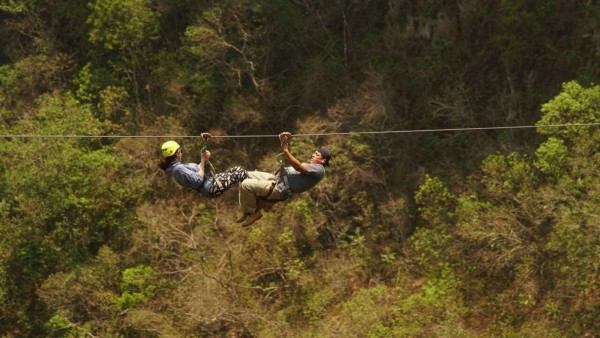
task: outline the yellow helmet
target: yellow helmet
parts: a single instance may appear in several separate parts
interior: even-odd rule
[[[163,143],[161,147],[162,156],[166,158],[171,156],[175,154],[180,147],[180,146],[177,142],[173,141],[166,141],[168,142]]]

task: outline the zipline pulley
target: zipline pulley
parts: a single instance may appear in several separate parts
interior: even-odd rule
[[[278,168],[274,175],[279,176],[284,174],[285,172],[286,160],[284,153],[279,153],[276,157],[276,163],[278,164]],[[286,143],[289,147],[292,135],[288,132],[284,132],[280,134],[279,135],[279,139],[281,143]]]
[[[209,150],[208,147],[208,143],[212,137],[213,136],[209,133],[201,133],[202,140],[201,143],[200,149],[201,153],[205,153],[204,152]],[[210,160],[208,160],[207,163],[209,164],[211,172],[214,175],[216,173],[215,169]]]

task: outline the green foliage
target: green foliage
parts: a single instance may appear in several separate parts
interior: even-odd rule
[[[79,72],[79,73],[73,82],[77,87],[75,95],[78,100],[83,103],[91,103],[97,101],[101,90],[103,89],[111,83],[112,76],[110,72],[104,69],[94,67],[91,63],[87,63]]]
[[[23,109],[32,109],[32,103],[36,102],[42,95],[56,90],[56,86],[64,81],[63,73],[70,65],[69,57],[62,54],[48,56],[42,54],[25,57],[11,64],[0,66],[0,113],[0,117],[10,124],[21,114]],[[10,114],[7,116],[2,116],[6,113]]]
[[[600,123],[600,86],[596,85],[588,88],[585,88],[577,82],[574,81],[563,84],[563,91],[551,100],[543,105],[541,109],[543,115],[537,125],[569,124],[579,124]],[[539,134],[554,136],[559,136],[572,141],[584,141],[587,136],[594,130],[584,126],[573,126],[575,127],[553,128],[539,128]]]
[[[347,300],[339,306],[340,309],[330,328],[324,330],[328,336],[340,335],[350,337],[391,337],[414,336],[466,336],[466,331],[460,324],[462,314],[466,310],[460,295],[460,283],[449,268],[445,267],[439,275],[428,279],[417,288],[413,290],[403,289],[406,285],[391,288],[381,285],[375,287],[360,289]]]
[[[154,269],[150,266],[140,265],[135,267],[124,270],[122,274],[121,287],[122,294],[118,301],[119,308],[126,309],[147,301],[152,298],[157,288],[155,284],[156,276]]]
[[[339,305],[339,318],[332,323],[333,325],[329,330],[330,334],[327,336],[332,336],[332,333],[336,333],[342,336],[351,337],[362,337],[377,336],[373,334],[380,330],[380,326],[389,320],[389,309],[391,293],[384,285],[379,285],[372,288],[366,288],[358,290],[351,298]]]
[[[3,0],[0,4],[0,10],[3,11],[13,14],[20,13],[26,10],[27,9],[31,6],[31,1],[25,0]]]
[[[38,101],[39,108],[33,120],[29,121],[25,120],[22,121],[23,127],[28,128],[35,128],[36,132],[43,134],[55,134],[59,135],[80,134],[89,134],[93,135],[102,133],[102,126],[92,115],[89,106],[79,104],[72,96],[68,95],[64,97],[48,95],[46,96],[41,96]]]
[[[148,39],[153,37],[157,33],[158,25],[158,16],[150,7],[150,1],[146,0],[99,0],[89,4],[93,12],[87,21],[92,27],[89,34],[91,43],[99,44],[109,50],[117,49],[120,50],[129,50],[138,47]]]
[[[124,87],[108,86],[100,92],[100,101],[98,107],[100,114],[99,118],[102,120],[107,120],[113,123],[113,128],[118,129],[131,130],[131,124],[133,121],[132,114],[129,107],[127,106],[129,98],[129,94]]]
[[[7,107],[12,100],[14,100],[14,96],[17,92],[18,84],[18,80],[17,73],[15,69],[9,65],[2,65],[0,68],[0,107],[3,108]],[[4,120],[6,118],[3,113],[1,116]],[[0,111],[4,112],[4,108]]]
[[[598,174],[600,134],[597,127],[541,127],[546,124],[598,123],[599,86],[584,87],[600,72],[598,53],[600,5],[592,1],[501,2],[381,1],[225,0],[221,1],[167,0],[32,1],[0,0],[0,130],[3,134],[192,135],[207,131],[217,135],[273,134],[287,129],[297,134],[492,126],[528,125],[537,120],[543,143],[529,130],[351,135],[294,138],[292,152],[304,162],[317,144],[326,143],[336,154],[325,179],[311,191],[277,205],[252,227],[244,230],[234,222],[237,212],[236,189],[212,201],[179,187],[154,165],[162,139],[2,138],[0,149],[0,336],[195,337],[365,337],[434,336],[450,337],[593,336],[598,330]],[[278,147],[275,138],[216,139],[211,152],[225,164],[272,170]],[[199,160],[198,142],[181,140],[190,163]],[[565,78],[562,92],[538,109],[543,100],[556,94]]]
[[[410,238],[411,254],[409,260],[415,264],[426,272],[439,270],[448,260],[450,258],[448,250],[449,244],[453,238],[448,232],[440,229],[419,228]]]
[[[71,338],[80,337],[84,334],[79,330],[66,318],[62,314],[58,313],[51,317],[45,324],[49,334],[49,337],[54,337]]]
[[[411,251],[411,256],[409,260],[421,269],[428,271],[437,271],[442,267],[444,267],[449,257],[448,244],[452,239],[451,230],[455,212],[456,198],[448,189],[439,178],[426,175],[424,183],[419,188],[415,195],[415,200],[418,206],[419,215],[426,221],[425,226],[417,228],[409,240]]]
[[[598,190],[590,190],[589,196],[584,197],[579,210],[573,211],[566,208],[561,208],[560,219],[553,230],[545,247],[553,258],[550,263],[553,273],[553,280],[558,284],[551,297],[554,302],[546,305],[554,321],[570,328],[569,333],[573,335],[584,335],[599,329],[597,320],[598,306],[598,297],[594,291],[600,286],[597,277],[597,272],[599,268],[600,254],[598,250],[600,246],[600,231],[596,225],[595,210],[599,199]]]
[[[482,163],[482,170],[484,174],[482,181],[490,193],[505,197],[515,196],[519,198],[524,195],[528,194],[535,185],[537,179],[526,156],[513,152],[507,156],[500,154],[494,154],[487,157]]]
[[[7,282],[20,285],[18,289],[10,289],[6,296],[17,304],[27,299],[34,303],[40,302],[35,295],[35,289],[49,274],[59,271],[67,271],[96,254],[100,247],[107,244],[116,248],[123,247],[128,239],[128,234],[136,223],[128,209],[132,206],[137,195],[136,188],[123,185],[119,177],[121,165],[109,148],[103,147],[84,139],[44,140],[40,139],[27,142],[16,141],[6,142],[1,150],[2,157],[11,160],[11,166],[3,165],[4,193],[2,199],[8,221],[2,225],[6,235],[1,240],[8,254],[3,261],[7,272]],[[38,101],[39,107],[34,115],[19,120],[9,131],[17,133],[32,130],[41,134],[70,134],[101,133],[102,125],[92,117],[88,107],[80,105],[70,96],[42,96]],[[29,319],[32,325],[39,325],[35,321],[45,315],[41,310]],[[13,305],[17,309],[24,305]]]
[[[255,2],[239,1],[225,1],[204,8],[191,25],[185,28],[184,43],[182,50],[182,61],[189,64],[189,70],[183,71],[182,81],[186,84],[199,105],[206,106],[208,110],[215,110],[216,115],[204,117],[220,122],[230,119],[235,123],[251,125],[263,123],[264,112],[253,112],[257,102],[257,93],[265,93],[269,91],[268,81],[262,78],[259,64],[266,54],[260,44],[263,34],[265,17],[261,10],[261,5]],[[223,109],[223,105],[227,105],[227,109]]]
[[[536,151],[536,156],[535,167],[539,170],[549,179],[557,179],[566,174],[568,159],[568,149],[562,140],[551,136],[547,141],[540,145],[540,146]]]
[[[420,215],[429,223],[436,226],[443,226],[452,219],[453,209],[456,200],[439,178],[426,175],[424,183],[419,188],[415,195],[415,200],[419,207]]]
[[[128,190],[111,181],[109,173],[115,171],[118,164],[108,149],[102,148],[92,151],[83,139],[82,144],[69,140],[56,140],[48,143],[36,141],[25,144],[10,143],[3,149],[4,155],[18,160],[18,164],[14,165],[4,174],[9,184],[6,188],[12,197],[6,199],[13,207],[13,217],[18,217],[19,221],[29,225],[24,231],[30,235],[37,234],[23,242],[25,252],[37,252],[41,250],[60,251],[65,259],[64,264],[86,257],[89,249],[93,251],[108,238],[120,231],[114,222],[125,214],[120,208],[127,204]],[[101,125],[93,118],[86,106],[79,106],[72,98],[44,97],[39,100],[40,108],[32,119],[22,121],[11,130],[17,131],[32,128],[41,134],[70,134],[101,133]],[[47,243],[42,245],[34,244],[38,239]],[[34,238],[45,234],[50,237]],[[48,244],[54,242],[58,247]],[[71,242],[75,237],[79,240]]]
[[[418,335],[460,335],[462,331],[460,323],[460,317],[465,311],[460,290],[460,282],[449,267],[445,267],[438,276],[428,279],[418,292],[414,293],[405,299],[400,298],[398,305],[393,308],[394,317],[393,324],[389,327],[391,336]]]
[[[62,334],[71,334],[75,336],[81,336],[87,334],[102,332],[109,328],[101,328],[100,318],[113,318],[119,310],[117,306],[118,297],[119,265],[119,256],[107,247],[103,247],[89,264],[75,269],[68,273],[56,273],[49,276],[38,289],[38,294],[51,314],[44,325],[51,333],[58,336]]]
[[[215,7],[203,13],[202,18],[206,21],[206,26],[191,26],[186,29],[185,36],[191,42],[190,51],[191,53],[202,58],[213,59],[218,59],[227,49],[229,45],[222,36],[219,36],[219,33],[225,33],[221,22],[221,18],[223,14],[222,9]]]

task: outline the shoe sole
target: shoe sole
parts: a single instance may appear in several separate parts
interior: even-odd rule
[[[255,219],[246,220],[240,225],[243,227],[247,227],[253,224],[257,221],[261,219],[263,216],[261,212]],[[248,216],[248,218],[252,217],[254,216]]]

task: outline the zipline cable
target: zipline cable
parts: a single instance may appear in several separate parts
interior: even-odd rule
[[[305,133],[293,134],[294,137],[336,136],[345,135],[365,135],[388,134],[428,133],[433,132],[447,132],[470,131],[497,130],[520,129],[543,128],[583,127],[587,127],[600,126],[600,123],[575,123],[571,124],[528,125],[512,126],[473,127],[459,128],[421,129],[403,130],[375,131],[339,132],[317,133]],[[38,134],[2,134],[0,138],[63,138],[67,139],[80,138],[164,138],[162,139],[171,138],[202,138],[202,135],[82,135],[84,134],[76,135]],[[260,138],[277,137],[280,135],[264,134],[255,134],[253,135],[212,135],[211,138]]]

